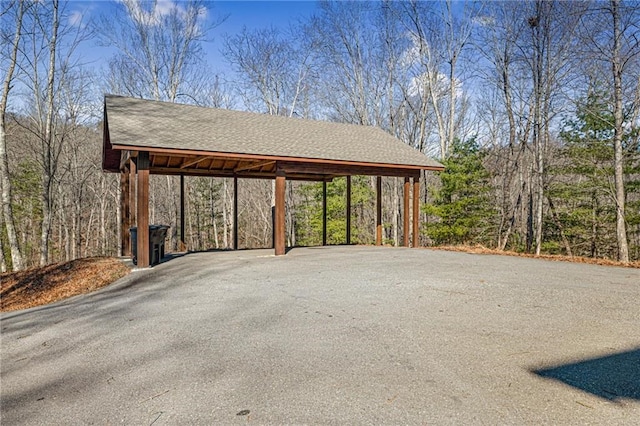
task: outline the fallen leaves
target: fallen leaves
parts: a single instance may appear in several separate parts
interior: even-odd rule
[[[129,273],[130,268],[122,261],[112,257],[90,257],[17,272],[0,274],[0,312],[13,311],[47,304],[76,295],[92,292],[113,282]]]
[[[492,249],[479,245],[472,246],[466,245],[461,245],[457,246],[438,246],[428,247],[428,249],[461,252],[479,254],[500,255],[533,258],[555,261],[561,261],[586,264],[592,264],[608,266],[617,266],[635,268],[640,268],[640,261],[636,261],[625,263],[609,259],[597,258],[591,258],[575,256],[557,255],[539,255],[508,251],[503,251],[496,249]]]

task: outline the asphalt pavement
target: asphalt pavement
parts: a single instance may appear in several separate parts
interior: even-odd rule
[[[640,425],[640,270],[522,258],[402,248],[339,246],[292,249],[286,256],[272,257],[272,250],[190,253],[149,269],[139,270],[100,291],[43,307],[1,315],[0,420],[1,425],[177,425],[275,424],[398,425],[483,425],[514,424]]]

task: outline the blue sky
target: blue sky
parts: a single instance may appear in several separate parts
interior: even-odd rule
[[[220,15],[229,16],[224,22],[212,31],[211,36],[213,41],[203,46],[207,53],[207,61],[211,66],[214,72],[228,72],[228,68],[219,52],[221,47],[224,34],[234,34],[238,32],[245,26],[250,29],[272,26],[285,28],[300,18],[309,16],[316,8],[316,1],[217,1],[209,3],[209,21]],[[67,7],[72,20],[81,18],[85,22],[102,14],[109,14],[117,4],[115,0],[71,0]],[[113,54],[113,50],[100,46],[96,46],[94,41],[88,41],[80,48],[84,63],[88,62],[93,67],[98,68]]]

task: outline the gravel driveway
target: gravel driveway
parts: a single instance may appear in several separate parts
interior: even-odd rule
[[[198,253],[185,255],[150,269],[138,271],[100,291],[53,305],[1,315],[1,421],[2,425],[34,424],[155,424],[490,424],[640,424],[640,270],[519,258],[412,249],[351,246],[292,249],[287,256],[273,257],[271,250]]]

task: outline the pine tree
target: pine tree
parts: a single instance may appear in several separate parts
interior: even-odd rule
[[[442,187],[434,191],[433,202],[425,205],[424,210],[430,216],[435,217],[435,221],[428,225],[427,233],[435,245],[448,244],[463,244],[478,243],[488,245],[493,244],[495,239],[492,220],[495,216],[490,203],[490,175],[483,162],[486,153],[479,147],[474,138],[466,141],[455,140],[450,155],[443,163],[446,167],[445,171],[440,174]]]
[[[561,154],[564,164],[553,167],[551,174],[553,178],[548,195],[558,203],[558,219],[571,246],[574,254],[593,257],[616,257],[616,209],[612,191],[614,179],[614,148],[613,144],[614,130],[614,116],[606,100],[606,95],[595,89],[579,106],[574,120],[567,121],[561,135],[563,145]],[[625,190],[628,199],[633,198],[638,189],[637,175],[638,155],[631,146],[632,134],[628,133],[623,136],[623,144],[627,166],[625,170]],[[626,209],[626,221],[628,225],[636,225],[639,219],[637,209],[630,208]],[[627,206],[632,207],[634,202]]]

